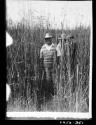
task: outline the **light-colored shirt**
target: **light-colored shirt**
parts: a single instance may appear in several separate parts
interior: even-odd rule
[[[40,58],[43,58],[44,60],[44,66],[47,67],[51,67],[53,65],[54,59],[55,54],[57,54],[56,46],[52,43],[51,45],[44,44],[41,49],[40,52]]]
[[[57,52],[57,56],[61,56],[61,43],[59,42],[56,48]]]

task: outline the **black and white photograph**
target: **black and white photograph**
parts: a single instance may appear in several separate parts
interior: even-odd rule
[[[69,119],[77,119],[75,118],[84,119],[88,119],[92,118],[92,47],[93,43],[92,38],[92,1],[43,1],[21,0],[6,0],[6,63],[7,61],[6,70],[7,74],[6,89],[6,117],[8,118],[25,119],[29,118],[38,119],[56,119],[60,118]]]

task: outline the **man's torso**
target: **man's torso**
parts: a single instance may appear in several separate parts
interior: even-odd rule
[[[42,46],[42,50],[44,62],[44,66],[47,67],[52,67],[54,61],[54,57],[56,52],[56,48],[54,44],[52,43],[50,46],[46,44],[45,44]]]

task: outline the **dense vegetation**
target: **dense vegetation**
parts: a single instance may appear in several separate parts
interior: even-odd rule
[[[46,103],[45,102],[42,106],[42,111],[65,111],[72,112],[70,111],[77,112],[88,112],[89,106],[89,77],[90,55],[90,29],[89,27],[85,28],[82,26],[74,28],[76,29],[70,30],[60,30],[50,29],[50,30],[43,28],[37,26],[37,27],[32,28],[28,26],[25,26],[21,24],[17,24],[19,25],[12,27],[8,27],[8,31],[11,35],[12,36],[14,41],[13,45],[7,48],[7,83],[10,84],[12,90],[12,94],[7,106],[7,110],[10,111],[36,111],[37,109],[36,104],[37,106],[37,96],[38,86],[40,79],[39,67],[40,63],[39,59],[40,49],[44,42],[44,36],[47,31],[50,31],[54,37],[52,42],[56,43],[57,42],[57,38],[62,32],[62,31],[67,34],[71,33],[73,35],[77,45],[76,52],[76,58],[78,58],[78,64],[75,71],[76,78],[72,77],[72,73],[70,78],[68,74],[71,70],[68,66],[70,67],[71,63],[70,58],[67,54],[66,45],[64,44],[63,48],[62,61],[60,69],[60,73],[59,75],[57,67],[55,67],[54,79],[54,83],[56,87],[57,90],[56,95],[54,95],[52,99]],[[74,78],[76,82],[76,91],[72,94],[72,89],[73,79],[71,78]],[[71,49],[69,52],[71,53]],[[68,60],[69,57],[69,62]]]

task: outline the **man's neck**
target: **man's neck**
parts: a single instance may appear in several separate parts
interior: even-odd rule
[[[45,44],[49,46],[53,44],[51,43],[47,44],[49,43],[47,43]]]

